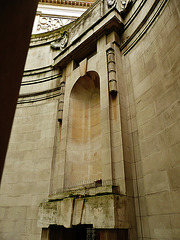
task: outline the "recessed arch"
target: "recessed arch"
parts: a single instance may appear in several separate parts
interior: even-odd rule
[[[100,116],[100,80],[98,74],[95,72],[89,72],[84,76],[79,78],[76,82],[73,87],[70,95],[69,112],[68,124],[67,141],[67,147],[65,169],[65,183],[64,181],[65,188],[78,185],[76,186],[82,185],[86,182],[92,182],[98,179],[102,178],[101,148],[101,139]]]

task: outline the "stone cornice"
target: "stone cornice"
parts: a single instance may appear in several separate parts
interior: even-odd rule
[[[97,40],[99,38],[104,34],[106,34],[110,32],[115,31],[119,34],[122,32],[123,28],[123,24],[122,19],[120,15],[120,12],[114,7],[103,16],[93,23],[90,27],[86,29],[80,34],[72,41],[70,43],[67,47],[54,58],[54,62],[53,66],[56,67],[60,67],[58,68],[63,69],[67,64],[69,62],[77,55],[81,44],[83,43],[83,46],[81,46],[81,50],[85,55],[87,48],[88,50],[88,46],[92,46]],[[88,37],[87,33],[92,30],[93,30],[93,32],[90,37]],[[71,26],[75,29],[76,25]],[[78,42],[78,46],[76,46],[77,41]],[[82,39],[83,36],[83,41]]]
[[[87,1],[83,0],[79,1],[73,0],[39,0],[39,3],[54,4],[59,5],[74,6],[86,7],[90,7],[95,1],[93,0],[89,0]]]

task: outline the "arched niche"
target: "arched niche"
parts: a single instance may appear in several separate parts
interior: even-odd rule
[[[100,83],[98,74],[95,72],[89,72],[84,76],[79,78],[73,87],[70,96],[69,112],[68,123],[67,146],[66,158],[65,165],[65,183],[64,181],[65,188],[82,185],[88,182],[92,182],[102,178],[101,148],[101,139],[100,116]]]

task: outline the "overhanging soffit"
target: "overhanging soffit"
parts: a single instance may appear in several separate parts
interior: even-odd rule
[[[120,14],[116,8],[112,8],[109,12],[99,19],[87,29],[76,38],[73,41],[70,45],[69,45],[61,52],[54,58],[54,67],[64,68],[79,52],[86,54],[87,49],[89,49],[92,45],[96,44],[97,40],[103,36],[108,34],[113,31],[117,32],[120,36],[123,30],[123,26],[122,19],[120,15]]]

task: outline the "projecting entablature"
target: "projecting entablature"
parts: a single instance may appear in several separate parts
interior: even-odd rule
[[[96,52],[96,48],[97,40],[100,39],[103,35],[107,35],[114,31],[119,35],[121,35],[123,28],[123,22],[120,13],[116,7],[112,8],[103,15],[101,15],[100,9],[102,10],[100,6],[102,2],[98,1],[95,8],[91,8],[76,21],[72,24],[68,31],[69,32],[68,39],[68,43],[64,49],[60,49],[60,53],[55,56],[53,65],[61,68],[61,69],[65,67],[72,59],[78,62],[82,61],[82,60]],[[94,13],[94,12],[96,12],[96,18]],[[56,44],[55,41],[52,46]],[[108,11],[106,3],[105,5]],[[98,16],[97,11],[99,14]],[[117,40],[117,43],[119,44]]]

